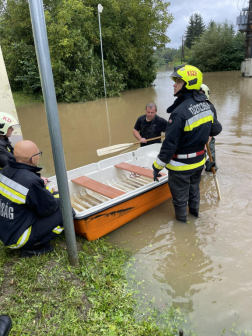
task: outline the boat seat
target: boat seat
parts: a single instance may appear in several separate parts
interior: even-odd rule
[[[153,178],[153,171],[147,168],[145,168],[137,166],[124,162],[123,163],[117,164],[114,167],[131,172],[137,174],[141,176],[144,176],[149,178]],[[161,173],[159,173],[163,176],[167,176],[167,174]]]
[[[86,188],[96,192],[104,196],[112,199],[125,194],[125,192],[120,190],[104,184],[100,182],[94,180],[88,177],[84,176],[81,176],[71,180],[74,183],[82,186]]]

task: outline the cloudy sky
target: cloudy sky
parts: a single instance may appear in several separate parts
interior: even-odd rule
[[[171,43],[167,44],[167,47],[174,48],[178,48],[181,44],[182,39],[182,35],[185,35],[186,28],[188,24],[189,18],[193,13],[197,12],[201,14],[203,18],[205,24],[208,24],[211,19],[217,22],[222,22],[226,19],[232,23],[236,26],[236,17],[240,15],[240,10],[244,7],[248,7],[249,0],[185,0],[184,0],[170,0],[169,11],[173,14],[174,18],[173,23],[169,26],[167,34],[171,40]]]

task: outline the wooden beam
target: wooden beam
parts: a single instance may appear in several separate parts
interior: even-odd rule
[[[94,180],[85,176],[81,176],[71,180],[71,181],[76,184],[80,185],[84,187],[100,194],[106,197],[113,199],[117,197],[125,194],[125,192],[120,190],[104,184]]]
[[[124,170],[137,174],[141,176],[150,177],[148,178],[153,178],[153,171],[149,169],[140,167],[130,164],[124,162],[116,165],[115,166],[115,167],[120,169]],[[159,173],[163,176],[167,176],[167,174]]]

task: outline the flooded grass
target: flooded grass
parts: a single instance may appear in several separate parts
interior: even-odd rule
[[[42,97],[40,96],[36,96],[27,94],[23,92],[12,92],[14,101],[16,107],[29,104],[32,103],[38,102],[42,102]]]
[[[171,307],[164,310],[150,309],[147,302],[135,299],[140,284],[134,284],[134,280],[129,286],[125,277],[125,272],[132,264],[130,254],[102,239],[92,242],[87,242],[78,237],[78,252],[80,265],[77,269],[69,266],[64,236],[55,240],[55,251],[47,255],[20,260],[18,251],[10,251],[0,244],[0,282],[1,286],[0,299],[0,313],[10,315],[13,322],[13,327],[10,335],[112,335],[152,335],[178,335],[180,329],[185,322],[182,312]]]

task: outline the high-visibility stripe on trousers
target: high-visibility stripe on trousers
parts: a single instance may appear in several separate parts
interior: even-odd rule
[[[190,164],[188,164],[182,163],[178,161],[170,160],[170,161],[166,166],[168,169],[176,171],[187,171],[203,166],[205,163],[205,156],[201,161],[196,163]]]
[[[20,248],[26,244],[30,236],[32,227],[31,225],[21,236],[18,240],[16,244],[14,244],[6,247],[13,249],[17,249]]]
[[[29,239],[31,233],[32,227],[31,225],[21,236],[18,240],[17,243],[9,246],[6,246],[11,249],[18,249],[22,247],[26,244]],[[54,232],[56,234],[60,234],[64,229],[64,227],[58,226],[51,231]]]

